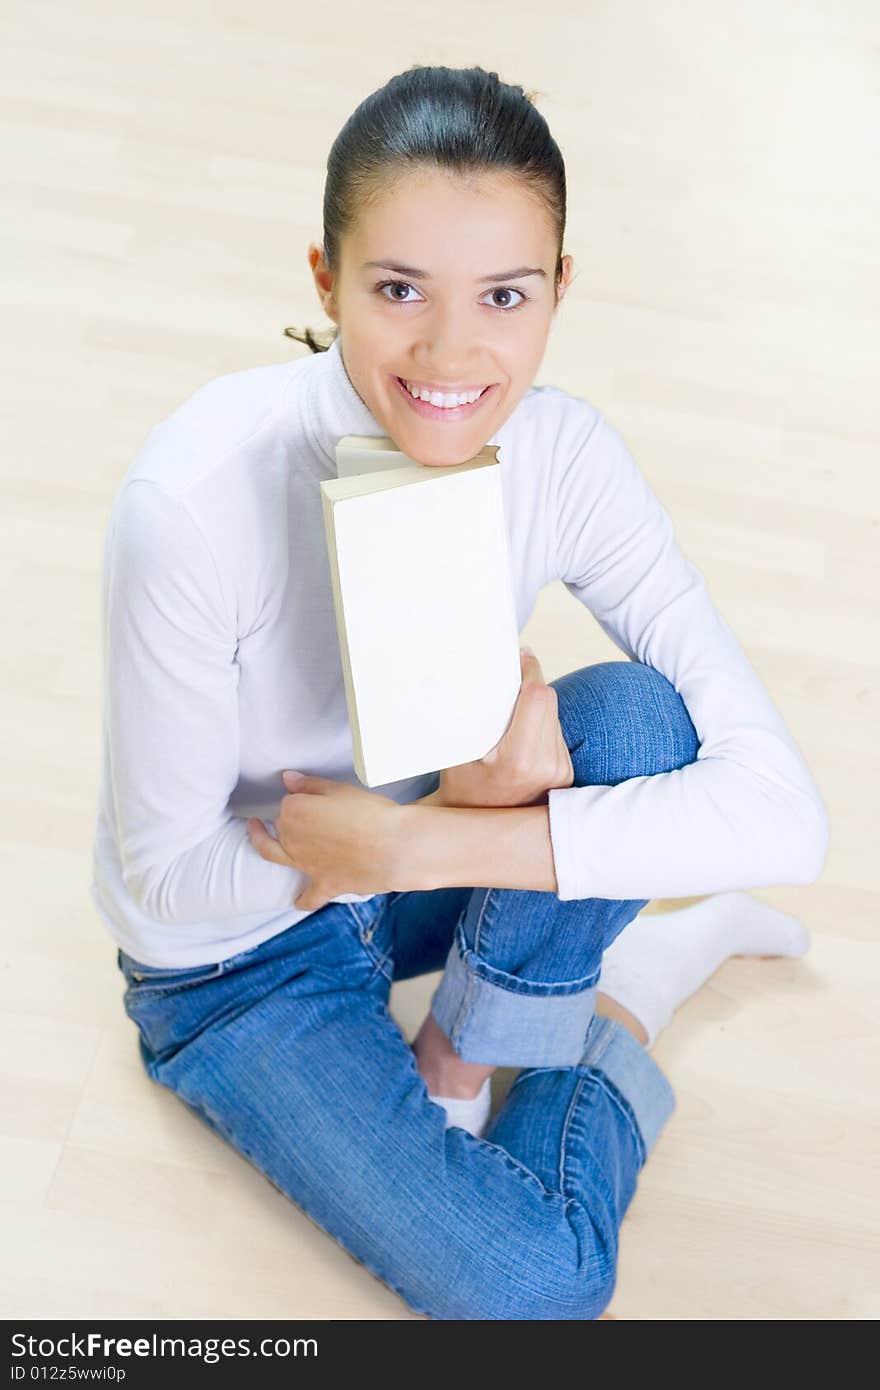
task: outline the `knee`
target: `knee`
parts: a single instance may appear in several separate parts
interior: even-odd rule
[[[517,1288],[512,1295],[502,1301],[494,1300],[494,1312],[480,1312],[475,1316],[511,1320],[597,1320],[609,1304],[616,1285],[616,1273],[601,1264],[578,1269],[566,1277],[557,1271],[544,1288],[532,1290]]]
[[[591,665],[566,674],[549,683],[556,689],[560,726],[570,752],[575,774],[575,785],[612,785],[629,778],[674,770],[696,760],[700,743],[683,699],[664,675],[646,664],[627,661],[611,661]]]
[[[531,1288],[513,1284],[509,1279],[470,1298],[465,1309],[441,1315],[455,1319],[484,1320],[596,1320],[611,1302],[616,1282],[615,1276],[601,1271],[579,1272],[569,1280],[563,1280],[556,1271],[544,1288]]]
[[[592,1238],[572,1249],[570,1230],[562,1248],[540,1250],[528,1245],[519,1250],[514,1242],[508,1242],[504,1263],[482,1259],[473,1264],[468,1277],[436,1291],[431,1317],[458,1320],[596,1320],[609,1305],[616,1286],[616,1241],[600,1246]]]

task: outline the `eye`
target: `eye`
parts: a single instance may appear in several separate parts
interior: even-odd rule
[[[386,298],[394,302],[403,304],[417,302],[412,300],[402,298],[395,294],[390,296],[384,294],[385,289],[390,287],[395,288],[401,288],[407,290],[415,288],[406,282],[399,280],[387,280],[376,286],[376,291]]]
[[[490,307],[498,308],[506,312],[510,312],[521,307],[527,301],[528,297],[522,292],[512,287],[506,286],[496,286],[487,293],[492,294],[509,295],[519,295],[519,303],[514,304],[502,305],[497,304]]]

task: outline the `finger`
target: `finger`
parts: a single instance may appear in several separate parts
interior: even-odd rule
[[[281,775],[286,788],[290,793],[305,792],[320,794],[326,793],[330,788],[339,785],[334,780],[315,775],[306,775],[294,770],[284,770]]]
[[[549,736],[556,738],[549,721],[553,712],[550,698],[544,695],[541,687],[531,686],[520,693],[509,727],[503,739],[502,757],[516,757],[520,752],[530,765],[540,758],[540,751],[546,751],[547,740]]]
[[[534,739],[536,732],[546,718],[546,710],[541,709],[538,701],[530,695],[525,695],[525,691],[532,691],[545,685],[537,657],[526,647],[519,647],[522,676],[521,686],[508,724],[500,739],[482,759],[485,764],[495,762],[504,754],[509,755],[512,742],[518,744],[524,739]]]
[[[252,843],[262,858],[288,867],[292,866],[292,861],[277,840],[269,834],[261,820],[252,818],[247,821],[248,834]]]
[[[523,675],[523,680],[532,683],[537,681],[543,683],[543,675],[538,657],[529,647],[520,647],[521,668]]]

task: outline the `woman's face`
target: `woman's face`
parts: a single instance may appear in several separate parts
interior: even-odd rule
[[[340,249],[341,268],[335,278],[324,263],[320,247],[311,243],[309,259],[324,311],[339,327],[338,340],[347,373],[361,398],[400,450],[426,466],[454,465],[469,460],[503,424],[532,383],[542,360],[555,309],[571,278],[572,257],[563,257],[563,276],[558,292],[554,280],[557,247],[549,215],[520,182],[492,174],[469,177],[428,170],[409,174],[364,210]],[[476,403],[456,406],[414,400],[399,380],[443,396],[483,391]]]

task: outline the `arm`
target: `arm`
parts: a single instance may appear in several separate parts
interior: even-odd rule
[[[729,626],[714,607],[702,574],[680,553],[669,516],[645,481],[618,432],[601,415],[556,484],[559,577],[629,658],[647,664],[665,675],[682,697],[700,742],[696,761],[680,769],[610,785],[549,790],[550,830],[562,900],[584,897],[629,898],[679,897],[778,884],[811,883],[820,874],[827,850],[830,824],[822,797],[786,725]]]
[[[186,506],[152,481],[135,479],[122,488],[111,511],[104,562],[105,682],[104,694],[116,822],[125,883],[143,912],[168,924],[217,919],[273,910],[288,911],[305,877],[299,870],[263,860],[250,843],[246,821],[227,810],[238,776],[237,638],[233,619],[227,610],[213,556]]]
[[[550,835],[548,805],[501,808],[444,807],[438,804],[439,791],[401,807],[401,840],[399,845],[402,880],[409,889],[431,890],[448,886],[499,887],[557,892],[557,884]]]

